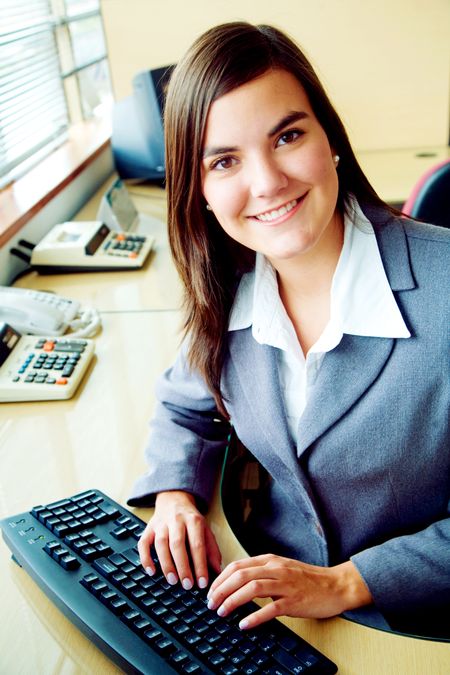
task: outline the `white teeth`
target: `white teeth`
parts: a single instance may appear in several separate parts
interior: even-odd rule
[[[263,213],[255,216],[259,221],[268,222],[274,220],[282,216],[286,213],[292,210],[297,204],[297,200],[292,200],[292,201],[284,205],[278,209],[268,212]]]

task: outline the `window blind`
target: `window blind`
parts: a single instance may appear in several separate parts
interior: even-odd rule
[[[46,153],[65,137],[69,121],[60,69],[58,52],[54,34],[54,21],[49,0],[1,0],[0,7],[0,187],[13,178],[15,169],[31,158],[36,160],[44,149]]]

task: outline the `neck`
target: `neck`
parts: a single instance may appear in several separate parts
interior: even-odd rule
[[[280,297],[288,315],[292,322],[298,338],[300,346],[305,356],[311,347],[315,343],[322,333],[329,320],[330,314],[330,294],[332,281],[342,248],[344,231],[343,222],[341,216],[336,216],[330,224],[321,239],[312,250],[292,260],[276,262],[274,266],[277,272]]]
[[[271,261],[277,272],[278,282],[280,294],[284,303],[283,295],[312,299],[330,293],[333,276],[339,259],[343,244],[344,232],[343,218],[337,212],[333,219],[320,239],[312,249],[293,259]]]

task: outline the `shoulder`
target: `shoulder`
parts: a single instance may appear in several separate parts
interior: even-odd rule
[[[362,205],[363,211],[372,224],[376,235],[382,248],[402,248],[406,242],[409,249],[419,255],[434,251],[445,257],[450,254],[450,229],[413,220],[405,216],[393,214],[387,207],[368,205]]]
[[[414,221],[407,218],[397,218],[394,220],[400,221],[405,231],[408,240],[423,240],[429,242],[433,242],[438,245],[442,245],[447,248],[450,247],[450,229],[430,224]]]
[[[414,221],[407,218],[395,218],[390,227],[402,228],[407,242],[410,260],[412,264],[422,264],[429,267],[428,271],[435,273],[439,267],[444,271],[448,272],[450,265],[450,229],[430,224]]]

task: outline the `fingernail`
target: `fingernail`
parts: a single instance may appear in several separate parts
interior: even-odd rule
[[[146,567],[145,569],[146,573],[150,576],[153,576],[155,571],[150,567]]]
[[[239,623],[239,627],[240,629],[244,629],[248,628],[249,624],[249,623],[247,619],[242,619]]]
[[[170,572],[167,576],[167,581],[170,585],[174,585],[177,583],[177,579],[176,575],[172,572]]]
[[[203,589],[204,588],[207,586],[207,582],[208,583],[206,578],[202,576],[198,580],[198,584],[199,588]]]
[[[217,610],[217,614],[222,617],[226,614],[226,610],[224,606],[222,604]]]
[[[182,585],[185,590],[189,590],[191,589],[193,585],[192,581],[188,578],[184,578],[182,582]]]
[[[216,606],[211,597],[208,601],[207,605],[208,609],[212,610],[215,609]]]

